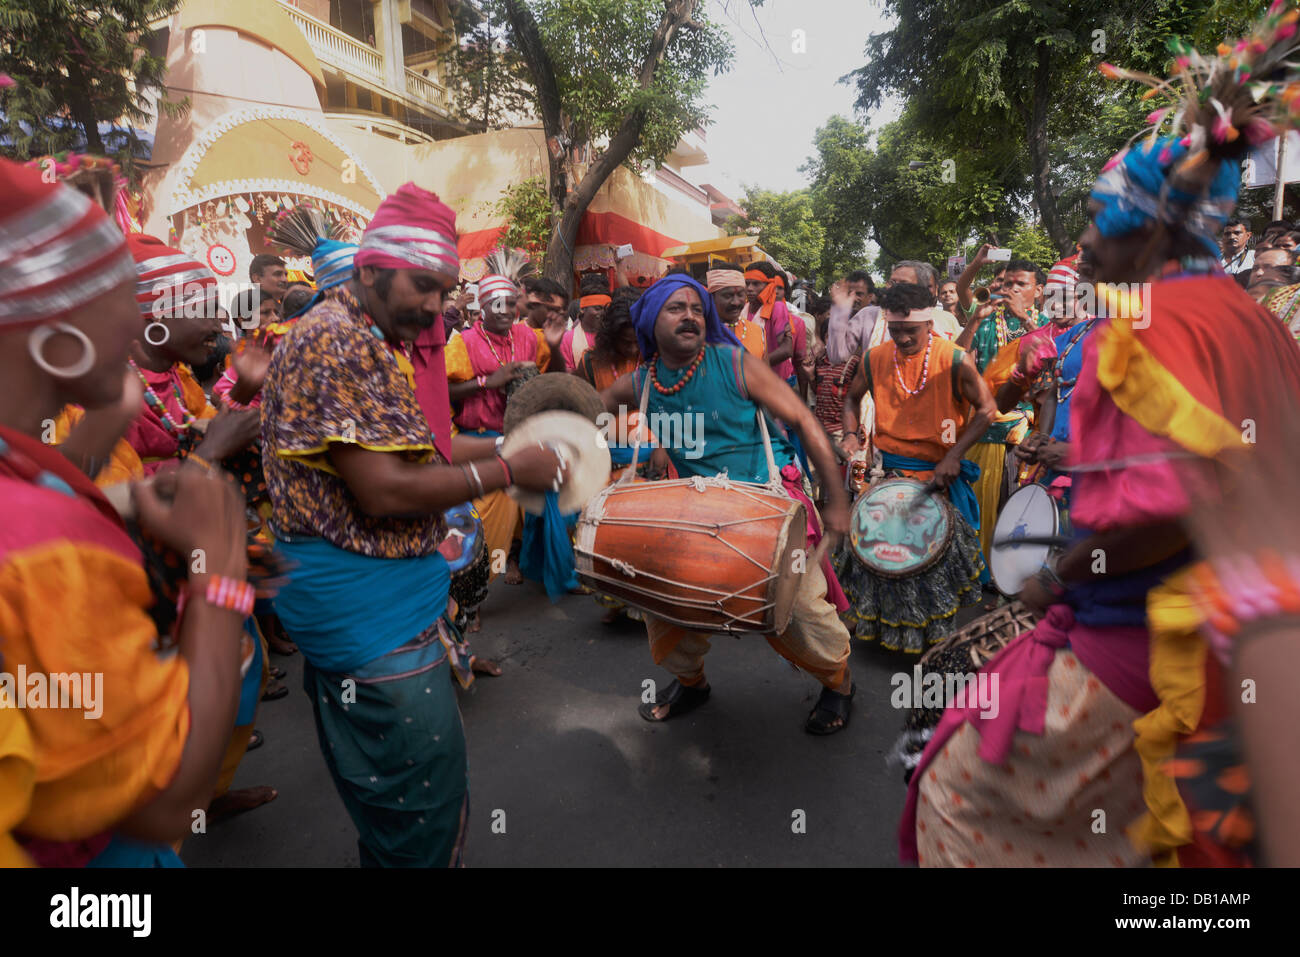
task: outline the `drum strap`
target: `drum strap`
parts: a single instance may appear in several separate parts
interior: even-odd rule
[[[630,484],[635,477],[637,468],[643,428],[639,426],[634,432],[633,447],[631,463],[617,481],[616,485]],[[640,399],[638,423],[642,424],[646,422],[650,384],[650,377],[647,372]]]

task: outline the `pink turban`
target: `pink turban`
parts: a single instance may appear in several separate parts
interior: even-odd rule
[[[376,268],[423,269],[458,275],[460,266],[456,238],[455,213],[434,194],[408,182],[381,203],[364,234],[354,260],[356,267],[368,265]]]

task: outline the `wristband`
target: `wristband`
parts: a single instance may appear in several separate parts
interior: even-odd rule
[[[256,596],[255,589],[247,582],[223,576],[214,575],[209,578],[206,588],[200,597],[208,604],[214,607],[237,612],[244,617],[251,615],[254,607]],[[182,615],[192,592],[188,585],[181,589],[177,604],[178,618]]]
[[[1200,630],[1219,659],[1227,664],[1237,635],[1245,624],[1300,613],[1300,558],[1282,555],[1271,549],[1263,549],[1256,556],[1235,555],[1200,563],[1191,570],[1193,596],[1203,616]]]

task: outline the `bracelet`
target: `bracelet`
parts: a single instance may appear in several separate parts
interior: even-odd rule
[[[499,454],[494,457],[501,464],[505,475],[506,486],[509,487],[514,485],[512,472],[505,458]]]
[[[477,489],[477,497],[483,497],[485,494],[485,489],[476,465],[474,462],[467,463],[473,477],[474,482]]]
[[[1055,568],[1048,564],[1044,564],[1033,577],[1051,594],[1054,599],[1060,599],[1067,593],[1068,588],[1060,577]]]
[[[487,377],[484,375],[478,375],[475,380],[480,390],[486,390],[487,386]]]
[[[503,435],[498,435],[494,441],[494,450],[497,455],[501,454],[505,439]]]
[[[459,466],[466,481],[469,493],[473,497],[483,497],[475,494],[475,481],[467,466],[463,464]]]
[[[1230,663],[1234,640],[1244,624],[1290,614],[1300,614],[1300,557],[1293,555],[1284,557],[1267,547],[1255,555],[1235,555],[1199,563],[1191,569],[1192,594],[1204,617],[1201,632],[1221,662]]]
[[[214,607],[237,612],[242,616],[247,617],[252,613],[256,598],[255,588],[245,581],[215,575],[210,577],[206,588],[201,596],[206,603]],[[177,604],[178,621],[183,613],[192,591],[187,585],[181,589]]]
[[[210,472],[214,471],[213,467],[207,460],[195,453],[192,452],[185,457],[185,461],[192,463]]]

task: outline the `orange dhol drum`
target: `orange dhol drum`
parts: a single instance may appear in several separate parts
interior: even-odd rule
[[[656,617],[691,630],[709,632],[776,634],[788,628],[800,577],[795,551],[806,549],[807,527],[804,507],[773,486],[734,482],[722,477],[695,477],[677,480],[614,484],[597,494],[583,510],[577,526],[575,551],[577,576],[585,584]]]

